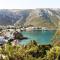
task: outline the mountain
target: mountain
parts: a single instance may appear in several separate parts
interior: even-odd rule
[[[25,18],[28,16],[28,12],[27,14],[25,10],[24,11],[22,10],[18,10],[20,9],[16,10],[12,9],[13,10],[3,9],[5,10],[0,10],[0,25],[15,25],[13,24],[17,22],[15,21],[22,20]],[[22,19],[22,18],[23,18],[23,19]]]
[[[58,27],[58,24],[60,20],[60,9],[36,9],[34,10],[32,9],[27,11],[29,11],[29,14],[25,20],[24,19],[22,20],[18,20],[16,23],[16,25],[19,25],[20,23],[21,25],[25,26],[32,26],[30,25],[37,27],[43,27],[54,28]],[[22,23],[23,24],[21,24],[21,21]],[[24,21],[25,22],[23,22],[23,21]]]
[[[60,9],[55,9],[49,8],[51,9],[47,8],[43,8],[45,9],[24,9],[26,10],[20,9],[10,9],[12,10],[5,9],[1,9],[0,12],[0,25],[12,25],[21,26],[19,25],[24,26],[29,26],[42,27],[54,28],[58,27],[58,26],[60,19]]]

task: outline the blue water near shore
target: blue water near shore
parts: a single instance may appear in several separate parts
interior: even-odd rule
[[[28,44],[31,40],[34,40],[40,44],[46,45],[47,44],[51,44],[52,43],[52,39],[55,33],[55,30],[50,30],[52,31],[48,30],[50,31],[46,30],[46,31],[37,30],[35,31],[24,31],[22,32],[23,36],[27,37],[28,39],[23,40],[19,43],[21,44],[25,44],[24,45]]]

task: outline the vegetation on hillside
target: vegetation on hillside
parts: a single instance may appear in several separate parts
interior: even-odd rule
[[[36,43],[38,42],[34,41],[31,41],[29,44],[25,45],[17,45],[13,46],[10,44],[6,44],[0,47],[0,60],[59,60],[60,58],[60,46],[56,45],[51,46],[53,45],[40,45]]]

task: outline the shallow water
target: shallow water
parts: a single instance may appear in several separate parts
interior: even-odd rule
[[[37,31],[33,31],[27,32],[29,31],[24,31],[22,32],[23,36],[27,37],[29,39],[27,39],[20,41],[20,44],[24,44],[25,45],[31,41],[31,40],[35,40],[36,41],[40,44],[46,45],[47,44],[51,44],[52,43],[52,39],[55,33],[55,30],[50,30],[52,31],[48,30],[50,31],[46,30],[47,31],[35,30]]]

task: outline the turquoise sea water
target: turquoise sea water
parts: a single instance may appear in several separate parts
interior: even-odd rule
[[[31,32],[26,31],[28,32],[24,31],[22,32],[23,36],[28,37],[28,39],[23,40],[19,43],[22,44],[24,44],[25,45],[31,41],[31,40],[35,40],[36,41],[40,44],[44,44],[43,45],[47,44],[51,44],[52,43],[52,39],[55,33],[56,32],[51,30],[51,31],[46,30],[46,31],[37,30],[35,31],[29,31]]]

